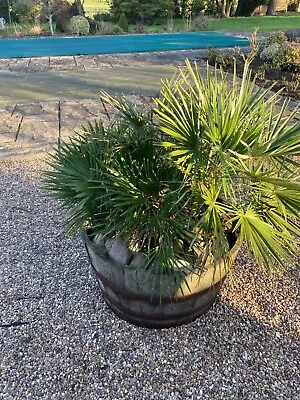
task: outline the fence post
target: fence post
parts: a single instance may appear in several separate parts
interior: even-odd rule
[[[15,136],[15,143],[18,139],[18,138],[20,131],[21,127],[24,117],[23,115],[22,115],[19,122]]]

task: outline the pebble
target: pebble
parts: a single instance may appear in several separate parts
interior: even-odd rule
[[[268,277],[261,273],[253,260],[242,251],[237,261],[232,277],[227,279],[217,301],[209,312],[189,325],[161,330],[152,330],[133,326],[115,316],[104,302],[95,279],[89,272],[89,264],[80,236],[67,237],[62,234],[62,216],[56,205],[39,188],[40,171],[46,167],[42,161],[2,162],[0,166],[0,205],[1,225],[0,248],[0,325],[20,321],[27,324],[0,328],[0,398],[16,400],[32,399],[111,400],[204,400],[257,399],[296,400],[299,393],[299,305],[297,297],[299,290],[298,258],[287,272]]]

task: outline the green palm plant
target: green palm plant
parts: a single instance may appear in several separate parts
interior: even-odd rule
[[[43,186],[67,208],[66,227],[70,233],[84,226],[92,236],[122,237],[132,249],[141,251],[149,256],[147,267],[152,266],[158,276],[172,273],[185,259],[189,265],[198,267],[205,264],[208,257],[216,264],[221,257],[226,261],[235,240],[245,241],[249,251],[253,251],[259,263],[269,270],[286,263],[297,249],[297,238],[300,232],[299,225],[300,196],[299,165],[296,157],[300,155],[300,128],[296,118],[297,109],[287,115],[287,104],[278,105],[279,94],[272,94],[267,90],[256,90],[247,62],[241,82],[234,73],[231,83],[224,72],[208,67],[204,79],[195,63],[194,67],[187,62],[186,68],[181,70],[172,80],[164,82],[160,98],[154,99],[156,106],[141,109],[121,98],[114,98],[103,92],[101,97],[118,110],[117,119],[106,128],[101,122],[87,125],[79,135],[64,144],[51,155]]]
[[[279,92],[274,94],[268,90],[256,90],[255,79],[251,81],[251,72],[247,61],[241,82],[234,72],[231,83],[222,69],[212,71],[209,66],[204,80],[196,64],[194,69],[188,62],[186,70],[181,70],[173,81],[163,83],[162,98],[155,100],[157,107],[154,111],[158,119],[158,124],[165,137],[162,145],[169,150],[170,156],[189,182],[196,206],[201,208],[198,223],[204,233],[204,238],[210,253],[222,257],[228,253],[228,239],[226,232],[230,229],[237,233],[241,241],[245,241],[249,251],[253,251],[259,263],[269,270],[290,260],[290,255],[298,251],[299,221],[300,199],[299,164],[295,157],[300,156],[300,127],[297,118],[298,108],[288,114],[286,101],[280,108],[279,103]]]

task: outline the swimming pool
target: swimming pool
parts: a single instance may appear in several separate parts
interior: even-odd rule
[[[110,36],[69,37],[6,39],[0,39],[0,58],[16,58],[50,56],[77,55],[122,53],[158,51],[196,49],[202,49],[208,46],[219,47],[249,46],[249,39],[229,36],[214,32],[198,32],[196,33],[151,34],[122,35]]]

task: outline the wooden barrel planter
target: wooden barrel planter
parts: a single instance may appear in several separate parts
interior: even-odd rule
[[[113,239],[99,238],[92,241],[84,230],[82,235],[90,261],[107,304],[119,317],[135,325],[151,328],[165,328],[187,324],[206,312],[213,304],[229,269],[230,265],[225,267],[224,262],[220,261],[215,269],[212,265],[206,266],[205,271],[200,278],[199,273],[189,271],[186,275],[185,281],[181,281],[175,293],[170,281],[170,275],[161,277],[159,286],[157,282],[157,277],[142,268],[145,263],[145,256],[141,253],[137,253],[130,251],[121,239]],[[232,264],[241,246],[236,242],[230,253],[230,264]]]

